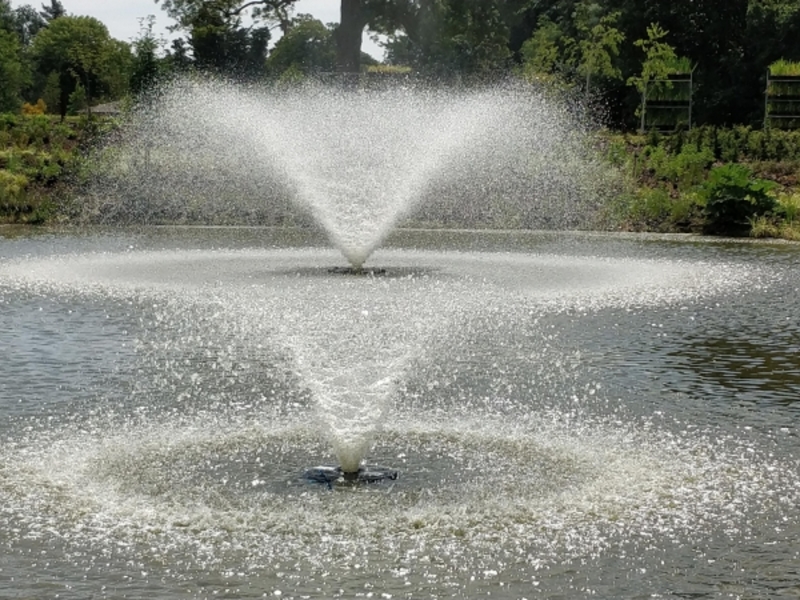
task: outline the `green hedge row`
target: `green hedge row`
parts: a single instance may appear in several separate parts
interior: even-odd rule
[[[662,145],[671,153],[678,154],[684,146],[691,145],[700,150],[708,150],[717,161],[726,162],[800,160],[800,131],[790,131],[771,128],[763,129],[754,129],[748,126],[737,126],[729,128],[722,128],[711,126],[700,126],[688,131],[682,131],[664,135],[654,132],[648,135],[647,145],[656,146]]]

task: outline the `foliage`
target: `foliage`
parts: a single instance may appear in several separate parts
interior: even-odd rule
[[[12,33],[0,29],[0,83],[0,112],[6,111],[17,110],[21,103],[21,90],[27,83],[29,79],[28,71],[22,59],[21,48],[17,37]]]
[[[42,11],[40,11],[41,17],[48,23],[60,17],[66,16],[66,10],[60,0],[50,0],[50,5],[42,4]]]
[[[40,98],[37,103],[33,105],[27,102],[23,104],[22,109],[22,114],[27,116],[38,115],[44,115],[47,111],[47,107],[43,99]]]
[[[439,77],[462,76],[484,78],[506,73],[510,67],[511,52],[508,45],[509,29],[500,4],[478,0],[442,0],[438,2],[400,2],[383,15],[378,12],[373,12],[366,16],[373,18],[371,24],[387,35],[386,50],[386,60],[389,64],[410,66],[418,72]],[[373,11],[381,9],[381,2],[374,1],[368,4]]]
[[[544,15],[540,20],[538,27],[531,37],[522,44],[520,52],[522,57],[522,74],[531,79],[547,77],[563,70],[562,57],[563,51],[561,47],[563,40],[563,34],[559,26]]]
[[[52,218],[56,211],[55,201],[69,196],[67,181],[81,163],[80,145],[89,130],[80,127],[74,119],[64,124],[44,114],[28,116],[0,113],[0,222],[17,222],[36,223]]]
[[[794,224],[800,215],[800,192],[796,191],[792,192],[780,193],[777,197],[777,205],[776,212],[783,217],[788,224]]]
[[[14,29],[23,47],[29,46],[32,40],[40,30],[46,26],[46,22],[42,16],[31,5],[23,5],[14,10]]]
[[[701,231],[711,234],[746,234],[800,239],[800,191],[800,160],[760,161],[747,154],[745,145],[757,135],[760,140],[763,132],[740,126],[729,130],[707,127],[668,135],[636,136],[604,133],[601,139],[608,162],[623,174],[626,188],[604,211],[606,226],[640,231],[683,232]],[[719,153],[732,151],[723,141],[730,139],[736,149],[743,148],[739,159],[749,161],[748,166],[735,163],[719,167]],[[795,139],[800,143],[800,132],[777,132],[782,141]],[[790,147],[788,141],[782,148]]]
[[[750,169],[736,162],[712,168],[707,180],[698,190],[699,198],[703,204],[706,221],[704,225],[704,232],[714,234],[727,234],[740,235],[749,231],[752,219],[772,212],[776,206],[775,198],[770,193],[776,184],[765,180],[754,178]]]
[[[20,205],[23,200],[28,183],[27,178],[23,175],[17,174],[4,170],[0,170],[0,210],[8,211],[13,207],[15,208]]]
[[[644,132],[646,125],[646,115],[648,99],[678,99],[668,92],[673,89],[673,83],[670,79],[671,75],[691,72],[691,65],[690,60],[676,56],[674,47],[661,40],[669,33],[656,23],[652,23],[647,29],[647,38],[638,40],[633,44],[645,52],[645,59],[642,64],[641,73],[628,79],[628,85],[633,86],[639,92],[641,99],[637,113],[640,117],[640,130]],[[670,115],[669,122],[662,124],[671,125],[678,115]],[[687,88],[683,95],[690,96],[691,90]]]
[[[124,51],[128,48],[112,41],[105,26],[99,20],[89,17],[64,16],[54,20],[36,36],[33,42],[31,52],[38,70],[45,73],[57,72],[59,79],[59,110],[62,117],[67,114],[70,98],[79,84],[83,87],[88,105],[105,91],[112,87],[114,77],[119,74],[121,63],[125,63]]]
[[[285,35],[291,26],[290,12],[296,0],[217,0],[210,2],[203,0],[155,0],[177,23],[172,27],[173,31],[184,30],[188,35],[188,43],[195,65],[199,69],[253,78],[262,76],[270,37],[270,28],[276,23],[280,24],[281,29]],[[178,52],[173,54],[182,62],[188,55],[182,42],[177,46],[173,46]],[[247,27],[243,26],[243,16],[248,12],[255,25]]]
[[[775,77],[784,76],[800,76],[800,62],[793,62],[782,59],[779,59],[768,66],[770,75]]]
[[[310,15],[299,15],[292,22],[290,29],[276,44],[266,62],[268,72],[275,75],[280,76],[290,69],[293,74],[309,75],[313,73],[326,72],[333,72],[336,68],[336,49],[333,31],[320,21],[315,19]]]
[[[404,65],[396,65],[376,64],[374,65],[369,65],[366,71],[369,73],[395,75],[406,75],[412,72],[412,68]]]
[[[132,44],[133,54],[129,84],[131,92],[135,95],[139,95],[151,89],[158,81],[162,67],[157,55],[161,45],[154,35],[155,17],[151,15],[146,18],[140,20],[140,30],[139,35]]]
[[[633,76],[628,79],[628,85],[634,86],[643,96],[650,82],[659,79],[665,79],[673,72],[672,67],[677,61],[674,47],[660,40],[670,33],[656,23],[652,23],[647,28],[647,38],[635,40],[634,45],[644,51],[645,57],[641,72],[638,76]]]
[[[704,181],[708,169],[714,161],[713,153],[707,148],[698,149],[694,144],[685,144],[677,154],[670,154],[663,145],[645,148],[645,155],[648,159],[647,166],[657,178],[668,182],[680,189],[688,189]]]
[[[249,8],[253,9],[251,15],[254,20],[265,22],[269,25],[277,22],[283,25],[288,24],[290,11],[297,0],[215,0],[212,4],[206,0],[156,0],[167,13],[171,17],[177,21],[172,30],[191,30],[199,23],[204,21],[203,13],[207,11],[213,11],[229,25],[240,21],[242,14]]]
[[[585,79],[585,92],[588,99],[590,92],[590,82],[593,75],[604,76],[613,79],[621,79],[621,72],[614,64],[614,60],[619,54],[619,46],[625,38],[625,34],[618,30],[615,26],[620,16],[620,12],[613,12],[598,19],[592,15],[589,6],[596,6],[582,2],[577,13],[576,24],[580,37],[577,45],[579,57],[577,67],[577,73]]]

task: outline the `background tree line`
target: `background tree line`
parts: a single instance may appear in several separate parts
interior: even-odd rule
[[[363,31],[380,36],[388,66],[407,67],[422,77],[467,81],[521,76],[578,90],[587,99],[604,104],[615,126],[633,128],[643,80],[668,73],[672,58],[681,58],[695,69],[695,122],[703,124],[756,124],[762,119],[766,67],[776,59],[800,60],[800,0],[551,0],[340,0],[341,18],[339,24],[324,24],[309,15],[295,14],[296,0],[154,0],[172,19],[176,38],[168,45],[155,35],[152,20],[144,20],[140,36],[131,43],[113,40],[104,24],[91,17],[69,15],[60,0],[51,0],[37,9],[29,5],[12,10],[9,0],[0,0],[0,111],[18,112],[24,100],[33,106],[41,97],[50,112],[63,115],[99,101],[117,99],[139,92],[161,77],[188,70],[211,71],[242,79],[295,78],[330,72],[357,73],[375,60],[360,51]]]

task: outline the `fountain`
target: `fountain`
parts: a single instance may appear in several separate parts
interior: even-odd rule
[[[120,139],[116,139],[93,192],[96,201],[83,203],[92,219],[107,222],[238,222],[279,223],[304,221],[296,206],[303,206],[357,273],[398,222],[419,206],[416,222],[473,226],[577,227],[591,217],[604,190],[603,182],[613,179],[588,144],[583,127],[565,103],[556,103],[534,88],[510,84],[477,91],[411,87],[385,90],[342,90],[310,85],[299,89],[250,89],[218,82],[179,82],[162,93],[159,103],[142,108]]]
[[[211,219],[222,197],[229,208],[242,210],[242,203],[260,202],[269,210],[276,204],[266,200],[278,193],[306,209],[350,265],[329,267],[332,274],[386,276],[385,267],[365,268],[364,264],[400,220],[419,204],[430,207],[443,200],[451,213],[453,202],[474,212],[482,206],[502,205],[502,209],[559,225],[572,225],[587,217],[579,208],[593,205],[601,190],[602,168],[587,144],[582,129],[566,108],[529,86],[505,85],[477,91],[411,87],[375,90],[336,89],[314,85],[287,89],[255,89],[213,81],[177,81],[161,93],[158,103],[141,107],[121,138],[114,138],[109,160],[98,159],[103,172],[87,196],[100,196],[102,209],[90,210],[94,219],[141,222],[172,207],[171,220],[184,219],[193,206],[195,219]],[[281,331],[280,339],[293,341],[291,351],[318,403],[340,464],[332,470],[308,470],[310,480],[338,480],[336,468],[348,476],[358,473],[393,390],[390,380],[406,360],[388,340],[400,338],[403,353],[422,342],[409,340],[402,329],[378,337],[378,347],[363,343],[375,335],[358,335],[358,321],[371,312],[367,310],[331,323],[314,321],[313,326],[325,332],[322,347],[305,348],[315,335],[296,334],[299,317],[289,320],[294,331]],[[336,328],[335,340],[353,339],[354,347],[325,351]],[[404,315],[381,316],[382,324],[403,324]],[[363,471],[365,480],[375,481],[380,470]],[[539,199],[545,197],[553,204],[548,208]],[[330,313],[338,319],[347,309]]]
[[[393,229],[401,220],[484,224],[515,215],[549,226],[574,224],[592,206],[597,167],[565,109],[516,89],[459,94],[386,90],[348,96],[315,88],[275,95],[219,84],[190,83],[171,89],[100,156],[106,167],[83,205],[88,221],[172,225],[20,235],[0,228],[0,596],[172,598],[335,597],[613,597],[793,594],[797,589],[800,444],[797,434],[797,248],[559,232]],[[184,227],[174,223],[223,223],[240,217],[317,223],[320,228]],[[537,150],[515,158],[504,146]]]

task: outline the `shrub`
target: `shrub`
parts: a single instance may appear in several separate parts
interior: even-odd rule
[[[26,101],[22,106],[22,114],[27,116],[36,115],[43,115],[47,113],[47,108],[45,102],[40,98],[36,104],[32,105]]]
[[[10,209],[15,208],[23,202],[28,182],[27,178],[24,175],[16,174],[4,170],[0,170],[0,208]]]
[[[698,191],[699,198],[704,207],[705,222],[703,228],[703,233],[714,234],[744,235],[750,230],[750,221],[756,217],[771,213],[776,208],[776,199],[769,193],[777,185],[767,180],[753,178],[751,170],[740,164],[732,163],[713,168],[710,172],[708,178]]]
[[[668,191],[662,188],[642,188],[636,192],[632,199],[629,216],[631,226],[635,229],[643,229],[647,230],[662,229],[662,225],[669,219],[671,201]]]
[[[776,212],[782,216],[789,225],[793,224],[800,213],[800,192],[796,192],[792,193],[787,193],[779,194],[777,198],[777,204],[778,204]]]
[[[773,219],[768,218],[767,216],[762,215],[760,216],[756,216],[749,219],[750,227],[750,236],[757,238],[774,238],[780,236],[780,228]]]
[[[708,169],[714,161],[714,154],[708,148],[698,149],[694,143],[682,145],[680,151],[675,155],[670,154],[663,146],[645,148],[643,155],[645,159],[645,167],[657,178],[667,181],[680,188],[687,189],[704,181]]]

